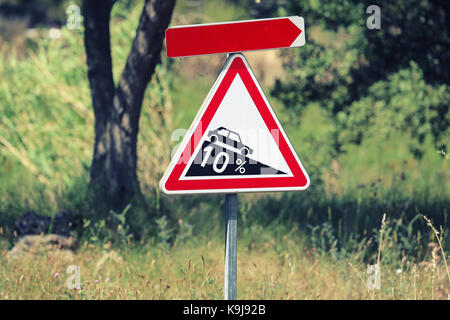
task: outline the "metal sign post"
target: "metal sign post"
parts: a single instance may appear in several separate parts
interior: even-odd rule
[[[237,193],[246,192],[287,191],[305,190],[310,185],[310,179],[244,56],[236,52],[304,46],[305,42],[304,19],[298,16],[277,18],[170,27],[166,31],[166,45],[168,57],[184,57],[210,54],[227,53],[227,59],[217,79],[160,181],[160,189],[167,194],[187,194],[220,193],[226,194],[224,293],[225,300],[236,300],[237,282]]]
[[[237,210],[237,193],[226,194],[225,203],[226,201],[226,210],[225,233],[225,258],[224,281],[224,300],[236,300],[237,280]]]

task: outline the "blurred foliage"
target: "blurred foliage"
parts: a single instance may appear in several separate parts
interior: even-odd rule
[[[21,59],[14,54],[0,60],[0,135],[0,214],[0,218],[10,229],[15,218],[32,206],[38,213],[51,215],[60,207],[70,208],[82,217],[94,220],[98,219],[101,206],[89,193],[89,169],[92,155],[93,131],[93,115],[87,78],[82,30],[70,30],[63,26],[60,38],[54,39],[48,37],[48,29],[40,28],[34,44]],[[164,205],[159,206],[158,198],[154,196],[154,188],[167,163],[170,152],[171,101],[169,94],[170,77],[167,72],[166,60],[162,59],[145,95],[141,124],[142,128],[138,144],[139,163],[138,168],[142,190],[149,195],[148,202],[140,205],[149,216],[156,216],[159,209],[164,210]],[[123,69],[142,7],[138,5],[130,11],[124,2],[116,3],[111,18],[118,23],[111,23],[113,67],[116,81]],[[151,231],[153,223],[143,224],[147,217],[138,210],[130,210],[126,218],[136,237]]]
[[[407,132],[410,136],[408,140],[411,144],[411,150],[416,157],[422,154],[421,147],[427,136],[433,137],[438,148],[445,148],[449,142],[450,132],[450,114],[449,110],[450,100],[450,92],[446,85],[427,85],[423,78],[423,73],[416,63],[411,62],[411,66],[396,73],[383,80],[374,83],[368,90],[368,95],[353,103],[344,111],[339,112],[337,116],[338,128],[338,140],[341,145],[351,142],[358,143],[369,137],[378,135],[382,139],[389,139],[392,132],[399,131]]]
[[[294,15],[298,15],[304,17],[306,27],[316,25],[336,31],[340,28],[349,26],[359,20],[365,22],[363,14],[367,5],[365,6],[363,1],[346,0],[338,1],[316,0],[287,0],[285,7],[288,13]],[[377,3],[369,3],[373,5]]]
[[[311,177],[311,187],[303,193],[272,193],[240,195],[240,241],[248,248],[273,242],[287,232],[301,231],[318,253],[332,252],[336,257],[359,251],[362,259],[373,261],[377,243],[377,230],[384,212],[393,223],[385,233],[395,239],[391,256],[397,260],[402,251],[423,258],[430,238],[428,228],[418,216],[421,212],[432,218],[436,225],[447,227],[450,192],[450,162],[443,159],[449,144],[449,92],[444,69],[440,70],[431,62],[436,58],[445,67],[446,52],[436,44],[428,60],[412,47],[415,32],[403,30],[402,47],[396,47],[400,39],[386,34],[390,15],[402,23],[418,21],[420,31],[427,26],[416,17],[434,10],[433,2],[419,4],[423,10],[396,11],[393,5],[381,6],[381,30],[367,30],[365,3],[316,1],[265,1],[179,0],[174,15],[173,24],[199,23],[281,15],[300,15],[305,18],[307,42],[304,47],[279,51],[284,65],[283,77],[277,81],[268,96],[289,138]],[[86,71],[82,30],[68,30],[62,23],[61,38],[49,39],[47,27],[36,28],[37,35],[27,40],[23,55],[16,54],[15,49],[1,53],[9,55],[0,62],[0,225],[7,236],[17,216],[30,209],[48,215],[61,210],[69,209],[85,218],[84,239],[104,244],[111,240],[124,243],[132,239],[146,241],[163,251],[191,241],[200,234],[210,238],[224,233],[224,195],[163,196],[159,193],[158,181],[168,164],[172,148],[181,141],[170,139],[174,129],[190,124],[213,82],[224,56],[214,56],[168,60],[164,55],[146,92],[142,113],[138,146],[138,174],[145,199],[120,214],[113,214],[108,218],[98,217],[98,202],[90,195],[88,186],[93,137],[93,117]],[[114,78],[116,82],[120,75],[139,21],[143,1],[117,1],[112,13],[111,36]],[[430,42],[444,36],[434,29]],[[446,249],[450,245],[446,232]],[[285,255],[281,247],[277,254]]]
[[[0,1],[0,14],[5,18],[22,18],[28,20],[28,25],[31,27],[42,25],[53,25],[60,26],[65,23],[66,15],[65,8],[72,4],[80,5],[82,0],[8,0]]]
[[[449,97],[448,78],[450,44],[448,36],[450,29],[450,18],[447,4],[431,1],[406,0],[379,4],[381,11],[381,30],[370,30],[366,26],[365,8],[373,2],[348,1],[334,2],[315,0],[306,1],[290,0],[286,8],[290,14],[300,14],[306,18],[306,26],[312,36],[308,37],[307,44],[285,63],[285,68],[289,73],[289,81],[277,81],[272,92],[288,108],[301,112],[308,103],[315,102],[332,113],[337,127],[334,143],[338,152],[345,143],[361,143],[364,138],[377,134],[389,139],[389,132],[399,130],[408,132],[413,140],[411,150],[415,156],[422,156],[420,149],[427,135],[432,136],[436,149],[446,149],[450,140],[449,123]]]
[[[386,73],[395,72],[400,69],[409,67],[410,61],[414,61],[422,70],[426,81],[433,84],[438,83],[450,84],[450,2],[438,0],[403,0],[394,2],[384,1],[379,4],[381,11],[381,29],[376,31],[365,28],[363,35],[367,39],[366,46],[362,48],[364,56],[368,62],[367,67],[354,75],[358,80],[366,83],[370,83],[386,77]],[[365,1],[366,7],[370,4],[376,4],[369,0]],[[358,23],[364,25],[365,20]]]
[[[313,242],[328,253],[337,248],[352,251],[363,242],[362,235],[374,234],[374,227],[384,211],[397,222],[394,231],[387,232],[399,239],[394,251],[397,259],[401,252],[417,252],[419,245],[423,246],[431,239],[416,230],[426,231],[426,225],[416,218],[418,213],[430,212],[438,224],[448,227],[449,171],[448,163],[437,154],[439,150],[446,150],[450,144],[450,91],[448,86],[447,65],[449,49],[447,45],[449,18],[447,4],[442,2],[410,0],[378,3],[381,9],[381,30],[371,30],[366,27],[366,8],[375,3],[367,1],[345,1],[335,2],[315,0],[306,1],[290,0],[281,9],[282,14],[304,16],[306,29],[306,46],[283,53],[286,78],[277,80],[270,93],[283,104],[286,114],[281,117],[290,124],[286,129],[311,177],[311,188],[301,195],[287,194],[277,199],[259,203],[257,216],[266,216],[268,221],[279,218],[298,222],[300,226],[307,226]],[[278,203],[283,203],[283,209],[276,209]]]
[[[315,40],[310,40],[307,45],[300,50],[296,51],[297,54],[289,59],[284,65],[288,73],[289,80],[281,82],[280,79],[276,81],[272,94],[281,100],[286,107],[298,112],[308,103],[313,102],[319,102],[321,107],[334,112],[341,109],[351,101],[352,97],[349,92],[350,86],[354,80],[350,74],[350,70],[357,60],[357,51],[353,48],[357,45],[348,39],[348,43],[344,43],[337,46],[337,41],[330,45],[326,45],[319,43]]]

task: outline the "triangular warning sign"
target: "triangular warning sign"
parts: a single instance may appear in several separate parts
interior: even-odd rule
[[[297,155],[243,55],[234,54],[229,57],[189,130],[185,136],[170,165],[160,182],[160,186],[165,194],[219,193],[275,191],[305,190],[309,185],[309,178]]]

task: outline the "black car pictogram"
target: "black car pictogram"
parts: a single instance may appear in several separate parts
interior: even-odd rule
[[[238,150],[241,154],[245,156],[245,155],[252,154],[253,150],[249,147],[243,144],[239,134],[224,127],[220,127],[216,129],[208,131],[208,137],[210,137],[210,141],[213,143],[217,141],[225,144],[229,146]]]

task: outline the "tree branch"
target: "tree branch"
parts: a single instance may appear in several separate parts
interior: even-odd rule
[[[124,129],[129,128],[133,130],[138,128],[138,123],[142,102],[146,87],[152,76],[156,66],[160,60],[160,55],[165,34],[165,30],[169,24],[176,0],[170,0],[156,1],[146,0],[133,43],[127,59],[126,65],[120,79],[113,101],[114,107],[115,118],[124,125]]]
[[[90,83],[91,93],[96,121],[103,122],[108,109],[112,104],[112,100],[114,93],[114,86],[110,45],[110,31],[109,27],[111,10],[115,0],[83,0],[83,7],[84,24],[85,28],[84,33],[84,39],[86,51],[89,83]]]

